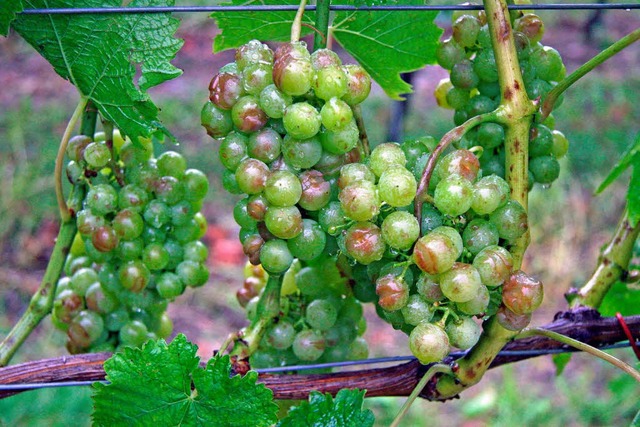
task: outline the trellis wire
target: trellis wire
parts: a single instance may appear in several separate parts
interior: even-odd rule
[[[327,363],[306,365],[299,365],[260,369],[255,369],[259,373],[273,373],[295,371],[301,371],[341,367],[348,367],[375,364],[380,364],[396,362],[406,362],[416,360],[414,356],[396,356],[392,357],[374,358],[369,359]],[[0,391],[19,391],[32,390],[46,388],[52,388],[82,386],[90,386],[97,382],[105,384],[110,384],[105,380],[100,381],[72,381],[41,383],[0,384]],[[558,349],[528,350],[504,350],[498,353],[498,356],[508,357],[509,356],[537,356],[564,353],[578,352],[578,350],[571,348],[562,348]],[[606,350],[629,347],[632,344],[628,341],[601,347],[600,350]],[[459,358],[463,356],[467,353],[461,351],[449,353],[452,358]]]
[[[53,8],[25,9],[20,13],[26,15],[57,14],[75,15],[82,14],[131,14],[154,13],[233,12],[298,11],[299,5],[247,5],[245,6],[178,6],[156,7],[114,7],[92,8]],[[369,6],[337,5],[330,5],[330,10],[337,11],[442,11],[465,10],[478,10],[483,9],[483,5],[419,5]],[[566,4],[552,3],[548,4],[508,5],[509,9],[516,10],[625,10],[640,9],[640,4],[634,3],[586,4],[588,3]],[[311,11],[316,10],[316,5],[309,5],[304,10]]]

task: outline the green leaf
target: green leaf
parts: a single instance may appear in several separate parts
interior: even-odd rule
[[[7,36],[11,22],[16,18],[16,14],[23,10],[22,0],[3,0],[0,4],[0,35]]]
[[[611,288],[603,300],[599,308],[599,312],[604,316],[614,316],[618,311],[624,316],[630,316],[640,314],[640,287],[617,281]]]
[[[391,98],[399,100],[402,94],[411,92],[411,86],[400,78],[401,73],[413,71],[436,62],[435,53],[439,38],[443,31],[433,23],[438,12],[424,11],[404,11],[400,13],[392,11],[376,11],[364,12],[337,12],[332,25],[333,36],[369,73],[373,78]],[[412,0],[405,4],[424,4],[424,1]]]
[[[100,14],[78,15],[20,15],[14,22],[13,27],[26,40],[50,63],[58,74],[72,83],[83,96],[92,100],[104,118],[114,123],[122,132],[136,141],[139,136],[147,137],[159,129],[168,134],[157,119],[158,109],[145,91],[149,88],[180,75],[182,71],[169,63],[183,44],[182,40],[172,37],[180,22],[168,14]],[[24,5],[33,8],[53,8],[121,6],[121,0],[24,0]],[[133,7],[152,6],[170,6],[174,4],[173,0],[134,0],[128,5]],[[135,83],[136,65],[140,66],[139,79]]]
[[[639,134],[635,142],[630,145],[630,147],[625,152],[617,163],[612,169],[609,174],[596,190],[596,194],[600,193],[619,177],[632,163],[639,164],[636,162],[640,162],[640,136]]]
[[[278,427],[323,427],[327,426],[342,427],[362,427],[373,426],[374,420],[374,414],[369,410],[362,410],[363,401],[365,392],[357,389],[342,389],[337,394],[334,400],[329,393],[323,394],[315,391],[310,393],[309,401],[291,409],[288,415],[277,424]]]
[[[278,408],[273,402],[273,393],[262,384],[256,384],[257,374],[252,371],[243,377],[236,375],[231,378],[229,356],[215,357],[208,362],[206,369],[199,368],[199,359],[196,355],[197,346],[187,341],[184,335],[178,335],[169,345],[164,340],[150,341],[141,349],[124,348],[124,352],[116,354],[106,361],[104,366],[109,384],[95,383],[93,421],[96,426],[121,426],[130,425],[147,426],[170,425],[199,426],[269,426],[277,421],[276,413]]]
[[[560,353],[552,355],[552,360],[556,368],[556,376],[560,376],[570,361],[572,356],[572,353]]]
[[[228,49],[237,48],[254,39],[274,41],[289,41],[291,34],[291,26],[296,14],[296,11],[259,11],[255,12],[215,12],[211,14],[221,32],[214,38],[213,51],[215,53]],[[296,0],[233,0],[230,4],[235,6],[244,5],[296,5],[300,2]],[[305,12],[302,22],[313,25],[315,17],[315,12]],[[309,34],[311,30],[303,25],[301,35]]]

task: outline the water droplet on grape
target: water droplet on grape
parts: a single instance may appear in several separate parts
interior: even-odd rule
[[[545,184],[543,184],[541,185],[542,189],[547,190],[551,187],[551,184],[549,183]]]

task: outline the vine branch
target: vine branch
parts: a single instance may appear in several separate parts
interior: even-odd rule
[[[306,399],[310,390],[325,392],[336,393],[343,388],[356,388],[367,389],[367,396],[408,396],[429,368],[416,360],[391,367],[327,374],[301,375],[286,375],[260,374],[259,381],[273,390],[275,399]],[[103,362],[110,357],[111,353],[98,353],[46,359],[0,368],[0,384],[21,384],[85,380],[99,381],[105,378]],[[542,326],[547,330],[554,331],[594,346],[600,346],[627,340],[616,317],[601,317],[597,311],[585,307],[575,310],[558,313],[552,323]],[[507,344],[503,350],[550,350],[566,348],[563,344],[545,337],[536,336],[516,340]],[[535,355],[499,355],[490,363],[489,369],[535,357]],[[431,400],[441,400],[449,398],[437,393],[431,382],[420,393],[420,397]],[[640,316],[629,316],[624,318],[634,336],[640,336]],[[0,399],[21,392],[17,390],[0,390]],[[438,384],[442,382],[445,376],[439,379]]]

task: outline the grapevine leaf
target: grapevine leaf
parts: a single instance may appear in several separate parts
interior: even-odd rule
[[[619,311],[623,316],[640,315],[640,306],[637,301],[640,301],[640,288],[636,285],[628,284],[618,281],[611,288],[607,293],[599,308],[599,312],[604,316],[615,316]]]
[[[183,44],[182,40],[172,37],[180,22],[167,13],[161,14],[98,14],[76,15],[19,15],[13,25],[17,32],[43,56],[60,76],[70,81],[83,96],[93,101],[105,119],[114,123],[122,132],[136,141],[139,136],[147,137],[159,129],[168,134],[157,119],[158,109],[145,91],[149,88],[180,75],[182,71],[169,63]],[[24,0],[24,5],[34,8],[57,8],[121,6],[121,0]],[[152,6],[172,6],[175,0],[134,0],[128,4],[132,7]],[[134,82],[137,64],[140,68],[138,81]]]
[[[260,11],[256,12],[246,11],[238,12],[215,12],[210,15],[216,22],[221,32],[214,38],[213,51],[215,53],[228,49],[237,48],[253,39],[276,41],[290,41],[292,22],[296,16],[296,11]],[[230,4],[235,6],[246,5],[299,5],[299,0],[249,0],[233,0]],[[302,22],[313,25],[315,17],[315,12],[305,12]],[[303,25],[301,35],[309,34],[311,30]]]
[[[256,384],[257,373],[251,371],[244,377],[237,375],[230,378],[230,365],[228,356],[212,358],[205,369],[199,367],[199,359],[196,354],[197,346],[187,341],[184,335],[178,335],[169,345],[164,340],[150,341],[141,349],[125,348],[123,353],[117,353],[105,362],[104,366],[109,384],[95,383],[93,421],[96,426],[131,425],[151,426],[160,425],[219,426],[268,426],[276,422],[277,407],[272,400],[272,392],[261,384]]]
[[[411,86],[400,78],[400,74],[419,69],[426,65],[435,63],[435,52],[442,31],[433,21],[438,13],[429,11],[404,11],[400,13],[392,11],[342,12],[336,14],[332,26],[332,33],[336,40],[367,70],[371,76],[392,99],[402,100],[401,94],[411,92]],[[406,4],[424,4],[424,1],[412,0]]]
[[[369,410],[362,410],[363,401],[365,392],[357,389],[342,389],[337,394],[334,400],[329,393],[323,394],[315,391],[310,393],[309,402],[304,402],[298,406],[291,409],[287,416],[280,421],[277,425],[279,427],[322,427],[326,426],[347,427],[362,427],[373,426],[374,420],[374,414]]]
[[[572,356],[571,353],[558,353],[560,354],[555,354],[551,357],[556,368],[556,376],[560,376],[570,361]]]
[[[9,1],[5,0],[0,3],[0,35],[7,36],[11,22],[15,19],[17,14],[23,10],[22,0],[15,0]]]
[[[640,163],[640,134],[635,141],[625,152],[617,163],[612,169],[609,174],[596,190],[596,194],[599,194],[613,182],[634,162],[634,157],[639,159],[635,161]]]

